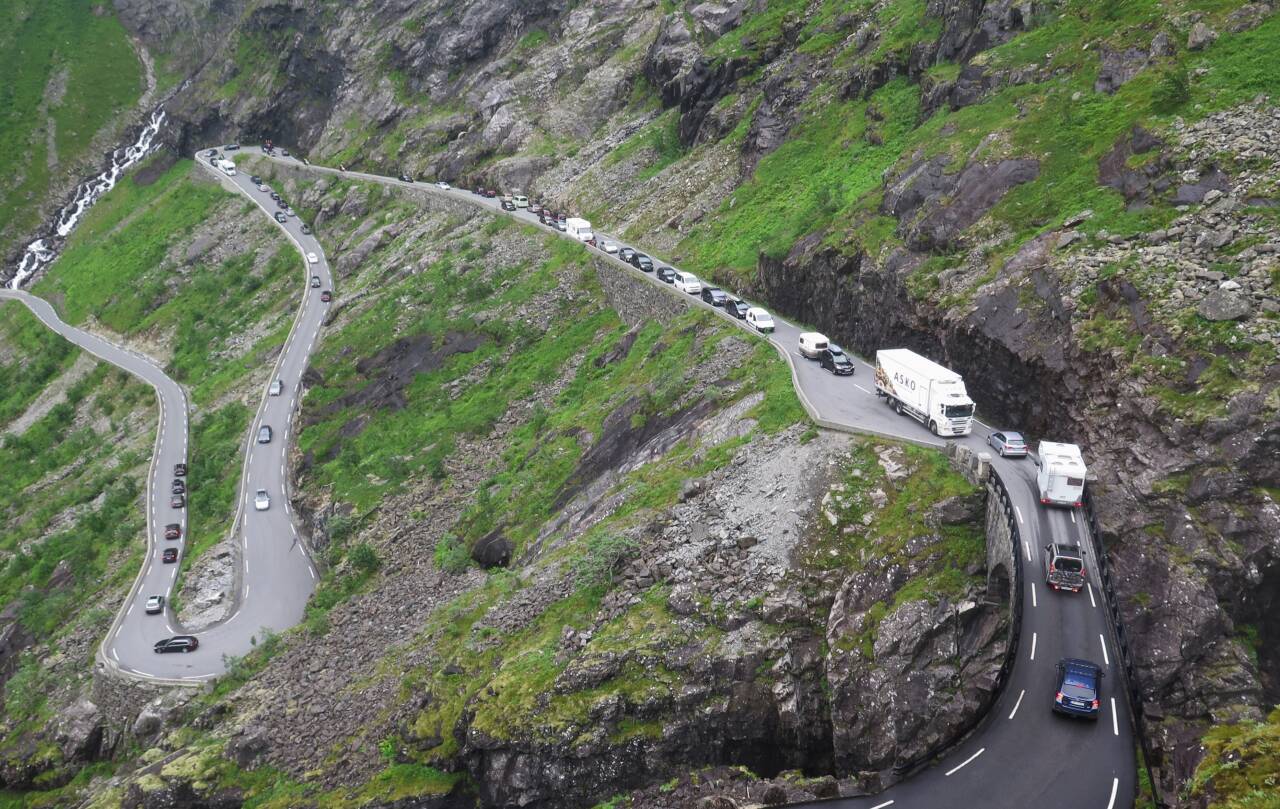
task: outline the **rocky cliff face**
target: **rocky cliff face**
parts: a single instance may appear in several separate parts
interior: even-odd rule
[[[1263,99],[1196,125],[1175,128],[1162,139],[1143,132],[1116,145],[1118,153],[1159,152],[1151,178],[1123,180],[1127,196],[1141,204],[1162,193],[1185,205],[1200,203],[1155,232],[1081,234],[1088,210],[1020,248],[985,282],[985,263],[964,263],[943,273],[931,300],[921,300],[912,284],[929,256],[919,252],[920,221],[954,222],[944,214],[919,215],[919,209],[947,210],[958,200],[969,200],[961,215],[973,222],[1018,176],[1016,171],[965,171],[940,184],[925,163],[885,179],[885,204],[903,227],[909,249],[878,258],[842,255],[814,238],[800,241],[784,260],[760,259],[758,282],[762,294],[868,356],[890,342],[921,350],[960,370],[987,417],[1048,437],[1070,435],[1082,444],[1099,479],[1094,488],[1106,543],[1121,584],[1120,594],[1167,792],[1172,795],[1198,762],[1198,741],[1209,723],[1262,718],[1275,698],[1274,622],[1266,615],[1275,606],[1280,508],[1274,495],[1280,469],[1278,408],[1277,253],[1268,179],[1278,155],[1254,133],[1273,129],[1280,111]],[[969,297],[963,305],[943,308],[932,301]]]

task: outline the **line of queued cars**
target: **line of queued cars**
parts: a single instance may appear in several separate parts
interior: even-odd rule
[[[186,478],[188,470],[186,463],[176,463],[173,470],[173,477],[170,487],[170,507],[176,509],[184,508],[186,504],[187,489]],[[180,635],[158,640],[152,648],[156,654],[194,651],[199,645],[198,639],[188,635]],[[146,614],[161,614],[165,611],[166,599],[164,595],[153,594],[146,599],[144,610]],[[173,522],[165,525],[163,535],[166,541],[181,542],[183,531],[181,522]],[[179,560],[179,545],[162,548],[161,561],[165,564],[173,564]]]

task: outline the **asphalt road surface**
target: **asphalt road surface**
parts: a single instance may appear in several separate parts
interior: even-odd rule
[[[1002,694],[980,728],[939,760],[891,789],[873,796],[822,802],[822,806],[913,809],[1004,807],[1011,809],[1128,809],[1133,806],[1136,786],[1135,744],[1120,665],[1102,595],[1095,583],[1077,594],[1049,590],[1044,580],[1044,546],[1054,540],[1086,548],[1086,570],[1096,570],[1096,548],[1081,511],[1040,506],[1032,460],[998,458],[985,441],[995,429],[1017,429],[1017,425],[987,425],[976,419],[972,435],[951,440],[934,437],[924,425],[892,411],[874,392],[873,367],[855,356],[856,374],[839,378],[798,353],[799,327],[774,314],[775,333],[760,336],[771,341],[791,364],[798,393],[821,420],[849,429],[940,447],[950,440],[993,454],[992,464],[1008,488],[1023,540],[1019,558],[1024,578],[1023,617],[1018,655]],[[1095,721],[1067,719],[1052,712],[1057,662],[1065,657],[1086,658],[1104,668],[1100,717]],[[500,201],[464,190],[358,172],[305,165],[298,159],[275,156],[271,160],[311,171],[395,186],[458,200],[541,227],[536,216],[524,210],[502,211]],[[676,294],[754,333],[751,328],[696,296],[685,294],[611,256],[619,272],[629,272],[656,285],[655,294]],[[596,230],[596,236],[626,247],[627,242]]]

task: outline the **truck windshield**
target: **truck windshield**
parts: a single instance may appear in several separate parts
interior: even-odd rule
[[[943,407],[944,416],[948,418],[968,418],[972,417],[974,411],[974,407],[971,403],[967,405],[947,405]]]

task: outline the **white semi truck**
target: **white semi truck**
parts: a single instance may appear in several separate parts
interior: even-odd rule
[[[1038,467],[1037,480],[1041,503],[1045,505],[1056,505],[1077,507],[1081,505],[1087,470],[1078,445],[1046,441],[1040,441],[1034,461]]]
[[[908,349],[877,350],[875,381],[877,395],[886,397],[888,405],[901,414],[909,415],[928,427],[933,434],[941,436],[962,436],[971,433],[975,405],[967,395],[962,376]]]
[[[217,166],[225,174],[228,176],[237,176],[236,165],[233,161],[226,159],[218,160]]]

